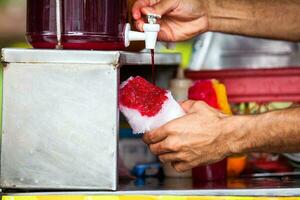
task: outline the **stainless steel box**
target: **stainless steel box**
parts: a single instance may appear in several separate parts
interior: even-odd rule
[[[118,52],[47,50],[13,49],[2,49],[2,59],[4,63],[3,92],[3,106],[1,154],[1,188],[32,189],[62,189],[117,190],[117,150],[119,117],[118,104],[119,68],[122,64],[150,64],[150,54],[138,54]],[[158,55],[156,61],[161,64],[172,64],[180,62],[180,55],[164,56]]]
[[[2,51],[4,61],[8,63],[4,66],[3,89],[3,122],[1,168],[1,184],[3,188],[74,189],[92,189],[115,190],[117,186],[117,145],[118,123],[118,80],[119,72],[117,61],[119,56],[119,52],[88,52],[57,51],[17,50],[7,49]]]

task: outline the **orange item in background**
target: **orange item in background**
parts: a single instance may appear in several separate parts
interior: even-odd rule
[[[243,156],[232,156],[227,158],[227,173],[228,177],[237,177],[243,172],[246,167],[247,160],[247,156],[245,155],[241,155]]]

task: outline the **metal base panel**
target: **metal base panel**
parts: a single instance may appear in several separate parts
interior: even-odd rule
[[[184,179],[180,178],[178,179],[172,178],[161,180],[155,178],[139,179],[131,181],[120,181],[117,192],[99,191],[92,192],[92,191],[87,192],[80,191],[74,192],[59,191],[61,192],[40,192],[6,193],[3,195],[14,196],[86,196],[124,196],[141,195],[164,196],[236,196],[255,197],[259,196],[274,197],[300,197],[300,177],[284,176],[280,177],[270,177],[248,178],[230,179],[226,181],[215,181],[194,183],[191,179]]]

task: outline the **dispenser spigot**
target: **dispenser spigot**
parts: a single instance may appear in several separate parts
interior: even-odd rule
[[[144,31],[144,32],[131,31],[131,27],[129,23],[126,24],[125,29],[125,38],[124,43],[125,41],[125,47],[127,47],[130,45],[130,41],[145,41],[146,50],[147,49],[154,49],[156,45],[157,37],[158,33],[160,30],[160,25],[156,23],[158,18],[161,18],[161,16],[156,14],[148,14],[147,17],[148,23],[145,23],[143,27]]]
[[[151,24],[156,24],[157,23],[157,19],[160,19],[162,17],[160,15],[156,14],[148,14],[147,17],[148,23]]]

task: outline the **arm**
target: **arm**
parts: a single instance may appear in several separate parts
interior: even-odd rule
[[[228,116],[210,107],[205,103],[198,101],[187,101],[182,104],[183,109],[188,113],[183,117],[173,120],[160,128],[144,135],[144,139],[145,143],[149,144],[151,152],[157,155],[162,162],[171,162],[176,170],[182,172],[197,166],[216,162],[231,154],[253,152],[295,152],[300,151],[300,108],[296,108],[270,112],[258,115],[252,115]]]
[[[209,17],[209,30],[213,31],[251,36],[288,40],[300,41],[300,20],[299,16],[300,10],[300,1],[294,0],[209,0],[209,9],[208,13]]]
[[[253,151],[262,152],[278,153],[289,152],[295,152],[300,151],[300,108],[292,108],[290,109],[280,110],[258,115],[248,116],[238,116],[228,120],[229,122],[233,120],[240,120],[236,118],[241,118],[240,126],[238,125],[235,132],[233,134],[235,138],[232,142],[232,147],[231,152],[233,153],[237,152],[241,153],[245,153]]]

